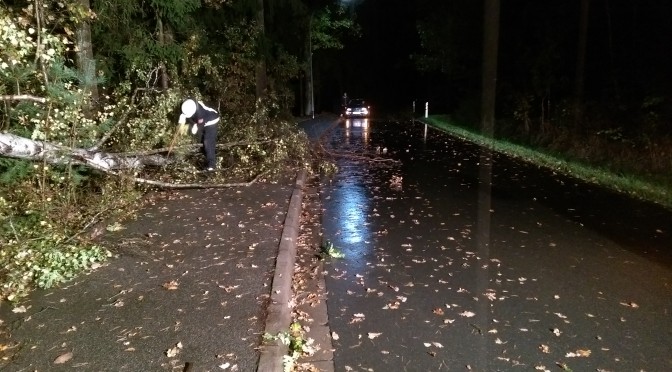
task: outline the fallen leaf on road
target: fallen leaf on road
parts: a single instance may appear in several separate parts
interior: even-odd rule
[[[465,317],[471,317],[475,316],[475,313],[474,313],[470,311],[464,311],[464,312],[457,314]]]
[[[73,353],[71,352],[67,352],[63,354],[62,354],[56,358],[53,362],[55,364],[63,364],[71,360],[73,356]]]
[[[219,289],[220,288],[224,289],[227,293],[229,293],[235,289],[239,287],[239,285],[235,285],[229,286],[219,285]],[[280,293],[280,291],[276,291],[276,293]]]
[[[633,302],[620,302],[621,306],[622,305],[627,307],[636,308],[634,309],[639,308],[639,305]]]
[[[386,310],[391,309],[395,310],[399,308],[400,304],[400,302],[398,301],[394,301],[384,306],[382,309]]]
[[[556,362],[556,365],[562,369],[563,370],[567,371],[571,371],[571,368],[565,363],[560,362]]]
[[[586,357],[590,356],[591,352],[590,350],[586,350],[580,349],[575,352],[569,352],[564,356],[569,357]]]
[[[162,286],[166,289],[169,290],[177,290],[179,285],[179,282],[175,280],[172,280],[172,281],[164,283]]]
[[[370,339],[374,339],[380,336],[383,333],[379,333],[369,332],[368,334],[368,338]]]
[[[165,351],[166,356],[170,358],[174,357],[179,353],[183,346],[180,341],[175,346]]]

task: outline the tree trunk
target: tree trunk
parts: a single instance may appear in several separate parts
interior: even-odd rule
[[[305,97],[304,102],[305,102],[304,115],[309,116],[313,114],[313,90],[312,61],[312,57],[310,52],[308,52],[307,59],[307,64],[308,66],[306,70],[305,77],[305,86],[304,93]]]
[[[581,0],[580,18],[579,29],[577,55],[575,87],[574,124],[578,129],[582,120],[583,115],[584,97],[584,84],[585,66],[587,42],[587,37],[589,18],[589,10],[590,0]]]
[[[84,92],[90,94],[92,105],[99,101],[98,93],[95,61],[93,57],[93,53],[91,37],[91,28],[88,19],[84,18],[81,22],[76,30],[77,44],[78,49],[77,54],[77,67],[80,75],[82,88]],[[78,0],[83,9],[89,12],[90,6],[90,0]]]
[[[162,90],[165,91],[168,89],[169,84],[169,80],[168,73],[166,67],[165,60],[160,62],[161,86]],[[157,24],[159,40],[159,44],[164,48],[167,43],[167,38],[163,22],[160,16],[157,19]]]
[[[130,155],[109,153],[101,151],[90,151],[86,149],[68,147],[44,141],[38,141],[18,136],[8,133],[0,133],[0,157],[5,157],[36,161],[42,161],[51,164],[74,164],[85,165],[106,172],[122,169],[136,169],[148,165],[159,166],[168,164],[171,160],[164,156],[155,154],[139,155]]]
[[[264,98],[266,97],[268,83],[266,67],[266,58],[265,53],[260,44],[259,57],[256,68],[256,93],[257,99]],[[265,37],[265,33],[264,0],[258,0],[258,7],[257,20],[261,31],[259,37],[262,41]]]
[[[308,116],[312,115],[314,110],[313,73],[313,64],[312,41],[312,17],[309,23],[309,28],[308,37],[306,41],[305,64],[305,87],[304,92],[305,100],[304,115]]]
[[[620,90],[616,70],[616,61],[614,56],[613,33],[613,28],[612,21],[610,4],[609,0],[604,0],[605,10],[605,14],[607,22],[608,41],[609,57],[609,65],[610,79],[612,83],[615,97],[617,101],[620,100]]]
[[[482,85],[481,127],[483,136],[492,137],[494,133],[495,117],[496,88],[498,57],[499,17],[499,0],[485,0],[484,27]]]

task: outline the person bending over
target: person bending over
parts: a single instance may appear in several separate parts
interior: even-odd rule
[[[202,151],[206,159],[205,171],[213,171],[216,167],[216,155],[217,127],[220,117],[219,113],[214,109],[205,105],[203,102],[189,98],[184,101],[181,106],[182,113],[179,118],[179,125],[186,124],[188,120],[192,125],[191,131],[193,135],[198,135],[202,146]]]

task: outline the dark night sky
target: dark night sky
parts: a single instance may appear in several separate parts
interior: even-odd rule
[[[420,50],[416,23],[430,12],[441,14],[448,3],[465,4],[476,0],[361,0],[355,10],[356,21],[362,26],[362,38],[346,40],[346,48],[342,51],[322,53],[316,57],[316,71],[320,76],[318,106],[327,111],[336,103],[343,92],[368,99],[377,106],[391,109],[411,103],[413,99],[441,101],[440,107],[449,111],[460,99],[458,92],[474,92],[480,88],[480,64],[482,17],[480,10],[465,12],[459,17],[472,17],[464,20],[458,39],[463,43],[459,50],[450,52],[465,56],[471,54],[477,58],[465,60],[470,71],[459,78],[440,74],[418,73],[410,56]],[[641,97],[652,94],[669,94],[672,87],[672,25],[672,0],[592,0],[586,70],[586,95],[597,101],[631,95]],[[557,95],[570,95],[575,73],[579,10],[579,0],[501,0],[499,67],[498,83],[503,87],[531,87],[536,80],[552,77],[552,86]]]

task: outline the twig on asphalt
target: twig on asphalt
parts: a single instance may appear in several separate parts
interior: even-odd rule
[[[315,147],[315,152],[318,154],[325,154],[332,157],[345,158],[355,160],[359,160],[372,162],[389,163],[402,163],[398,160],[388,158],[384,158],[367,154],[367,153],[362,154],[358,154],[350,152],[333,152],[328,150],[324,147],[322,143],[317,143]]]
[[[179,184],[134,177],[131,179],[137,183],[156,186],[167,189],[200,189],[219,188],[242,187],[247,187],[257,182],[259,178],[269,171],[264,171],[257,174],[250,182],[226,183],[221,184],[215,183],[195,183]]]

